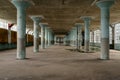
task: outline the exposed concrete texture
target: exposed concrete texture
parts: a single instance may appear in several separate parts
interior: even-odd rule
[[[27,55],[29,59],[25,60],[16,60],[15,56],[16,52],[15,51],[17,50],[12,50],[4,51],[0,52],[0,57],[1,55],[0,62],[1,66],[0,67],[0,80],[120,80],[120,69],[119,71],[120,65],[120,51],[110,50],[111,55],[110,53],[111,60],[105,60],[105,61],[97,59],[99,56],[99,51],[98,53],[82,54],[78,52],[70,51],[71,47],[59,46],[53,46],[44,50],[43,48],[39,53],[41,54],[33,54],[33,50],[32,52],[33,47],[30,47],[26,49]]]
[[[114,0],[102,0],[104,1],[99,1],[96,3],[97,5],[101,10],[101,40],[102,38],[101,42],[102,46],[101,44],[101,59],[109,59],[109,31],[110,21],[109,23],[110,19],[110,7],[114,4]]]
[[[17,45],[17,58],[20,59],[25,59],[26,52],[25,49],[25,43],[23,42],[25,42],[26,30],[26,9],[31,5],[30,1],[25,0],[27,1],[21,0],[11,0],[11,2],[17,9],[17,40],[18,44]],[[24,41],[22,41],[23,39]]]
[[[17,38],[17,59],[25,59],[26,58],[26,54],[25,43],[25,38]]]
[[[101,49],[101,59],[109,59],[109,44],[108,46],[109,42],[109,38],[102,38],[101,41],[102,42],[101,45],[102,46]]]

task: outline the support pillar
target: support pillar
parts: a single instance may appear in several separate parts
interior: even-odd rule
[[[11,28],[8,27],[8,44],[11,44]]]
[[[77,28],[77,49],[79,52],[81,45],[82,47],[82,45],[81,41],[82,43],[81,39],[82,41],[81,37],[82,39],[81,34],[81,30],[82,26],[81,23],[76,23],[75,25]]]
[[[35,52],[39,52],[39,24],[41,20],[43,17],[44,16],[30,16],[34,23],[34,44],[33,51]]]
[[[92,45],[94,48],[94,31],[92,31]]]
[[[49,26],[48,28],[48,46],[52,45],[51,44],[51,30]]]
[[[11,0],[11,3],[14,4],[14,5],[17,9],[17,59],[20,59],[21,60],[26,58],[26,54],[25,43],[26,39],[25,41],[26,31],[26,10],[31,4],[32,3],[28,0]]]
[[[41,48],[44,49],[45,49],[45,27],[49,24],[45,23],[40,23],[41,29]]]
[[[114,0],[101,0],[103,1],[99,1],[95,4],[101,9],[101,53],[100,58],[106,60],[110,59],[109,58],[109,27],[110,23],[109,25],[110,12],[110,8],[114,2]]]
[[[45,30],[45,48],[49,47],[48,46],[48,27],[46,25]]]
[[[89,30],[91,17],[85,16],[80,18],[83,19],[85,24],[85,42],[84,40],[85,45],[84,48],[85,46],[84,50],[85,52],[89,52],[89,39],[90,35],[89,37],[90,31]]]

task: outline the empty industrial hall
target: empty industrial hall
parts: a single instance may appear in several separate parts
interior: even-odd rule
[[[120,80],[120,0],[0,0],[0,80]]]

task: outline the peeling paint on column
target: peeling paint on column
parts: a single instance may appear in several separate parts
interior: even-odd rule
[[[109,20],[110,14],[109,16],[110,12],[110,8],[112,5],[113,3],[114,5],[114,0],[102,0],[104,1],[99,1],[96,3],[97,5],[101,10],[101,51],[100,58],[104,60],[108,60],[109,58]]]
[[[11,0],[11,2],[17,9],[17,59],[25,59],[26,58],[25,43],[26,28],[26,8],[28,8],[31,4],[32,3],[28,0]]]
[[[80,18],[84,20],[85,28],[85,39],[84,44],[85,42],[84,50],[85,52],[89,52],[89,36],[90,38],[89,34],[90,36],[90,31],[89,30],[91,17],[87,16],[84,16]]]

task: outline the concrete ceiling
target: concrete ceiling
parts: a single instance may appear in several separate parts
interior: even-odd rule
[[[29,28],[33,28],[33,22],[29,17],[29,15],[42,15],[46,18],[41,22],[47,22],[53,31],[57,34],[62,34],[66,33],[75,26],[75,23],[83,23],[83,20],[80,19],[81,16],[92,16],[93,18],[93,20],[91,22],[90,30],[99,28],[100,24],[100,9],[93,3],[97,0],[31,0],[36,4],[31,6],[27,9],[27,27]],[[0,18],[8,20],[8,21],[16,23],[16,8],[11,4],[9,0],[0,0]],[[120,22],[120,0],[116,0],[115,4],[112,6],[111,11],[111,18],[110,23],[119,22]]]

